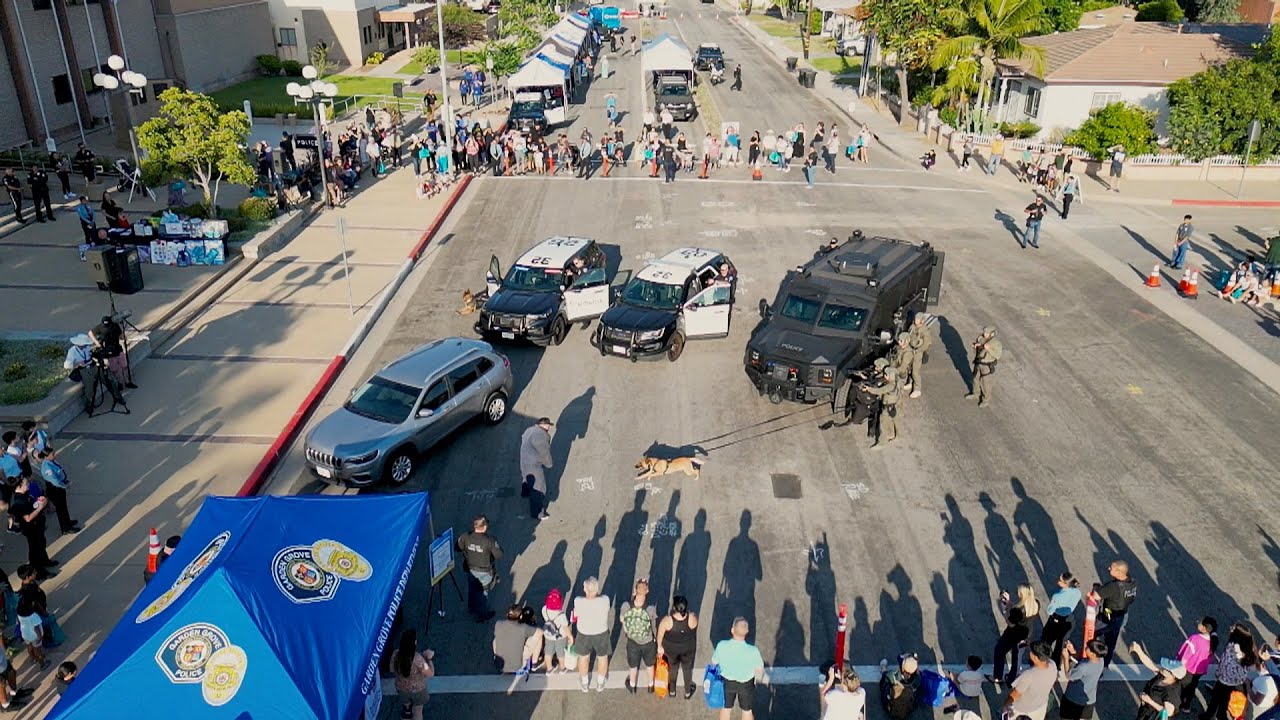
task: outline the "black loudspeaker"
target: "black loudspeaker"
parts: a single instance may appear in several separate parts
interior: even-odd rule
[[[119,294],[133,294],[143,289],[144,285],[141,264],[136,247],[120,248],[92,248],[85,252],[90,271],[90,277],[96,284],[100,290],[107,290]]]

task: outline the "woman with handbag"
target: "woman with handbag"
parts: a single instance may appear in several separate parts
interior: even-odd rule
[[[399,695],[402,708],[401,717],[422,720],[424,706],[428,699],[427,680],[435,675],[434,659],[434,650],[427,649],[420,653],[417,650],[417,634],[415,629],[410,628],[403,631],[395,657],[392,664],[395,675],[395,687]]]
[[[672,599],[671,613],[662,619],[658,628],[658,655],[665,658],[669,664],[668,689],[667,697],[672,698],[676,696],[677,676],[682,670],[685,689],[684,698],[689,700],[697,690],[692,678],[693,665],[697,647],[697,637],[698,619],[695,613],[689,611],[687,598],[678,594]]]
[[[999,688],[1000,684],[1005,682],[1012,683],[1018,674],[1018,654],[1020,646],[1030,638],[1029,621],[1039,615],[1039,604],[1030,585],[1025,583],[1018,586],[1016,603],[1010,605],[1009,593],[1002,593],[1001,604],[1006,607],[1005,616],[1006,625],[994,648],[993,674],[987,678]],[[1007,676],[1004,670],[1011,655],[1013,661]]]

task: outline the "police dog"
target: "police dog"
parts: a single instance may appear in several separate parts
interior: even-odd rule
[[[477,309],[477,303],[474,293],[469,289],[464,289],[462,296],[462,307],[455,312],[460,315],[469,315],[475,313]]]
[[[681,472],[696,479],[700,479],[700,472],[703,462],[690,457],[683,457],[667,459],[645,456],[635,463],[634,467],[639,470],[636,476],[635,480],[643,480],[676,472]]]

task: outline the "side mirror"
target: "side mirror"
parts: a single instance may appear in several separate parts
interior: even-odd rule
[[[762,298],[759,302],[758,309],[762,319],[767,319],[771,313],[771,309],[766,300]]]
[[[689,311],[696,311],[699,306],[693,303],[691,303],[684,306],[685,309]]]
[[[434,415],[434,411],[426,408],[422,408],[417,412],[416,417],[419,419],[423,419],[428,418]]]

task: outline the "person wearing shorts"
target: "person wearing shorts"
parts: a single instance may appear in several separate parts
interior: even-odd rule
[[[1108,149],[1111,155],[1111,159],[1109,171],[1109,176],[1108,189],[1119,192],[1120,184],[1122,178],[1124,163],[1127,157],[1127,153],[1122,145],[1117,145]]]
[[[724,682],[725,705],[719,712],[719,720],[729,720],[734,705],[742,709],[742,720],[753,720],[754,691],[756,679],[762,674],[764,667],[763,659],[758,649],[745,640],[751,629],[745,618],[737,617],[731,627],[731,639],[719,642],[712,655],[711,664],[717,665]]]
[[[574,599],[571,622],[577,627],[574,635],[573,652],[578,658],[581,691],[585,693],[590,689],[589,677],[591,666],[591,656],[595,654],[595,668],[596,674],[595,689],[599,692],[603,691],[607,679],[609,658],[611,654],[609,617],[611,606],[610,599],[600,594],[599,581],[593,576],[583,582],[583,595]]]

